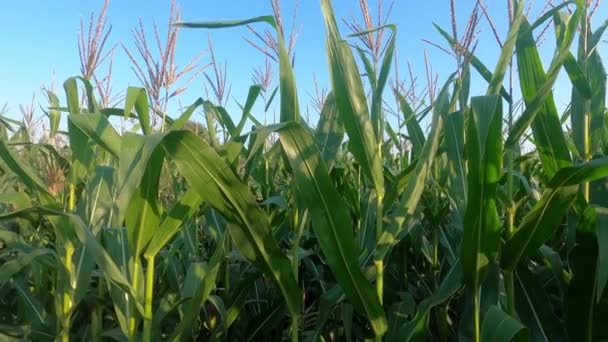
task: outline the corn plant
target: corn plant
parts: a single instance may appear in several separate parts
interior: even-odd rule
[[[276,36],[280,121],[266,125],[257,121],[254,107],[261,96],[265,112],[276,97],[261,85],[253,83],[239,113],[229,113],[223,104],[200,98],[178,115],[162,115],[162,131],[153,123],[157,108],[146,88],[128,87],[123,108],[100,106],[88,78],[74,77],[64,82],[65,100],[48,91],[51,133],[66,137],[68,145],[61,147],[30,139],[26,125],[1,116],[0,153],[0,333],[3,340],[186,341],[193,340],[454,341],[598,341],[608,339],[603,323],[608,312],[608,211],[607,194],[606,74],[598,47],[608,23],[593,29],[589,18],[593,8],[584,0],[565,2],[533,20],[524,11],[524,1],[512,0],[510,22],[495,68],[489,69],[459,37],[437,26],[439,33],[457,54],[457,67],[428,102],[413,103],[399,86],[385,93],[395,55],[397,26],[388,24],[353,34],[353,38],[390,30],[384,51],[371,60],[362,49],[354,52],[340,32],[331,0],[321,0],[331,87],[322,104],[316,126],[301,117],[292,54],[275,16],[216,22],[177,22],[179,28],[214,29],[265,24]],[[548,23],[554,27],[556,48],[548,69],[543,66],[535,36]],[[572,85],[571,103],[564,113],[558,112],[552,90],[563,69]],[[516,92],[503,84],[515,64],[523,110],[516,111]],[[396,126],[386,115],[385,100],[394,95],[402,116]],[[127,117],[138,123],[133,131],[118,132],[111,117]],[[477,72],[487,84],[485,93],[471,96],[471,74]],[[214,127],[199,128],[191,116],[199,109]],[[67,131],[60,131],[60,119],[66,122]],[[430,122],[425,133],[423,118]],[[528,153],[520,146],[533,146]]]

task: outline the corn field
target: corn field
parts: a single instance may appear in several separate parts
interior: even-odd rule
[[[608,24],[591,28],[591,1],[566,1],[531,19],[524,0],[511,0],[508,32],[504,32],[497,64],[492,69],[476,56],[469,31],[464,40],[436,26],[457,61],[457,69],[424,101],[418,101],[389,79],[395,59],[397,26],[389,24],[365,28],[349,36],[341,34],[331,0],[320,0],[326,35],[327,68],[332,86],[320,104],[319,122],[307,122],[301,110],[293,67],[292,46],[276,15],[233,21],[204,22],[176,21],[174,29],[207,31],[242,26],[266,28],[273,33],[279,78],[276,90],[254,83],[238,112],[228,113],[220,95],[217,102],[201,98],[177,114],[165,102],[171,96],[145,87],[128,87],[119,106],[98,98],[97,85],[87,73],[64,81],[63,94],[48,91],[48,135],[65,138],[65,145],[34,141],[23,123],[0,116],[0,340],[7,341],[300,341],[607,341],[608,335],[608,113],[606,109],[606,72],[598,48]],[[385,32],[386,45],[371,56],[348,42]],[[555,48],[548,66],[542,65],[537,36],[544,30],[554,31]],[[552,92],[560,75],[565,75],[571,94],[567,108],[560,113]],[[274,123],[262,124],[253,108],[263,96],[266,108],[275,103],[281,116]],[[398,101],[398,124],[389,116],[385,104],[388,98]],[[203,111],[207,126],[193,130],[192,114]],[[471,95],[471,79],[480,79],[485,92]],[[131,120],[134,129],[118,129],[116,120]]]

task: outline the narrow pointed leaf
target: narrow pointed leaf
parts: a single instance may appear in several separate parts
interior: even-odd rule
[[[320,155],[312,137],[300,126],[294,123],[287,125],[280,130],[281,143],[293,170],[298,197],[311,212],[311,218],[316,236],[326,260],[338,282],[355,307],[369,318],[377,336],[383,335],[387,328],[384,313],[377,296],[365,277],[358,263],[358,253],[352,233],[352,224],[344,201],[340,198],[333,185],[326,166]]]

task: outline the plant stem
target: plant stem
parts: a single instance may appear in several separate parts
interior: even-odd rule
[[[145,287],[144,310],[143,340],[143,342],[150,342],[151,340],[152,323],[153,315],[152,304],[153,300],[154,274],[155,256],[151,256],[146,258],[147,262],[146,277]]]
[[[68,342],[71,324],[72,296],[72,292],[74,287],[73,280],[73,260],[72,260],[75,249],[71,241],[66,241],[65,250],[65,256],[64,265],[66,273],[67,283],[64,289],[63,298],[61,324],[62,328],[61,333],[61,342]],[[75,185],[72,183],[69,184],[68,213],[73,213],[75,208]]]
[[[583,49],[582,60],[578,62],[583,66],[585,75],[589,78],[588,59],[588,44],[589,26],[588,2],[584,1],[584,15],[581,21],[581,36],[579,39],[583,39]],[[586,104],[583,107],[583,150],[583,161],[585,162],[591,160],[591,144],[589,130],[590,132],[590,100],[586,99],[584,100]],[[583,182],[583,195],[586,201],[589,202],[590,196],[590,189],[589,182]]]
[[[380,238],[382,234],[383,228],[383,197],[378,195],[377,200],[376,223],[376,243],[379,243]],[[383,269],[384,267],[382,258],[374,261],[376,269],[377,281],[376,280],[377,294],[381,305],[383,302]]]
[[[128,335],[129,341],[134,341],[137,327],[137,309],[135,303],[138,299],[136,298],[130,298],[129,306],[131,307],[130,314],[128,318]],[[133,272],[132,281],[133,287],[137,295],[140,284],[140,277],[141,267],[139,257],[135,255],[133,265]]]
[[[473,293],[474,321],[474,342],[480,342],[480,309],[479,292],[478,288],[476,288]]]
[[[379,301],[382,306],[383,303],[383,286],[384,288],[383,274],[384,264],[383,259],[375,259],[374,263],[376,270],[376,288]],[[383,196],[378,194],[377,199],[376,222],[376,243],[378,244],[380,240],[383,230]],[[382,336],[376,336],[376,341],[382,341]]]
[[[65,267],[67,278],[67,285],[64,290],[63,302],[62,315],[62,324],[61,342],[68,342],[71,324],[72,297],[71,294],[73,288],[72,284],[73,264],[72,258],[74,253],[74,247],[71,242],[68,242],[65,247]]]
[[[298,342],[299,338],[298,334],[299,330],[299,319],[298,315],[294,315],[292,318],[291,327],[291,341],[294,342]],[[298,262],[299,264],[298,255],[298,249],[299,249],[296,244],[296,248],[294,248],[292,259],[292,271],[296,279],[296,282],[299,282],[298,271],[299,267]]]

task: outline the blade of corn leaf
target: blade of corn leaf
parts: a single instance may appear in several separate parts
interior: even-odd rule
[[[115,201],[117,210],[117,221],[121,224],[124,222],[131,200],[137,192],[146,171],[149,162],[162,140],[166,134],[154,134],[143,137],[132,133],[125,133],[122,138],[122,143],[119,158],[118,176],[117,185],[118,187]]]
[[[489,264],[496,258],[500,241],[500,223],[497,210],[497,189],[502,162],[502,102],[500,97],[495,96],[472,97],[471,104],[471,109],[468,120],[466,140],[468,175],[468,202],[464,218],[464,228],[461,249],[461,257],[464,281],[472,289],[477,289],[480,283],[481,275]]]
[[[276,28],[276,23],[274,17],[270,16],[260,16],[252,18],[243,20],[229,20],[219,21],[197,22],[181,22],[175,23],[175,26],[181,27],[192,28],[198,28],[217,29],[235,27],[242,26],[250,24],[262,22],[266,23],[270,25],[274,28]]]
[[[447,151],[448,165],[447,171],[450,191],[460,213],[463,217],[467,202],[467,184],[465,164],[464,115],[461,111],[452,113],[446,115],[445,120],[445,127],[444,144]]]
[[[179,200],[169,212],[165,216],[158,227],[155,231],[147,248],[145,254],[146,257],[152,257],[157,255],[158,253],[178,231],[186,220],[193,215],[202,203],[202,199],[193,189],[189,189]]]
[[[86,176],[91,169],[94,155],[91,145],[87,136],[70,121],[68,119],[68,136],[72,153],[71,180],[73,184],[76,184],[86,177]],[[64,82],[64,86],[69,114],[82,115],[79,102],[81,101],[78,93],[77,82],[78,78],[73,77]],[[85,86],[90,88],[90,83],[85,81]],[[95,109],[93,104],[89,104],[90,109]]]
[[[202,307],[214,288],[218,272],[222,261],[225,257],[224,242],[224,238],[222,238],[208,263],[204,265],[198,264],[193,268],[196,275],[197,284],[192,297],[185,304],[185,308],[183,317],[172,336],[171,340],[176,341],[181,341],[191,336],[195,321],[199,317],[201,308]]]
[[[189,132],[175,131],[167,134],[163,142],[163,147],[191,186],[195,189],[202,198],[231,222],[238,223],[229,225],[231,235],[237,246],[246,258],[253,262],[262,265],[279,287],[292,314],[299,314],[301,306],[300,292],[289,262],[281,252],[276,241],[271,233],[268,218],[257,205],[246,184],[242,183],[225,162],[202,140]]]
[[[542,25],[548,20],[552,18],[555,18],[556,15],[559,15],[559,12],[567,6],[572,5],[576,5],[576,0],[573,0],[569,1],[565,1],[549,9],[545,12],[538,18],[537,18],[531,26],[531,29],[534,30]]]
[[[483,78],[486,82],[490,83],[492,81],[493,75],[491,71],[473,54],[470,52],[466,51],[465,56],[470,62],[470,63],[477,71]],[[457,42],[449,33],[436,24],[433,24],[436,29],[447,41],[451,46],[456,46]],[[511,97],[505,88],[501,86],[500,92],[501,96],[508,102],[512,102]]]
[[[248,94],[243,111],[241,119],[238,124],[230,134],[234,138],[240,135],[245,125],[248,115],[251,111],[254,105],[262,90],[262,87],[259,85],[254,85],[249,88]]]
[[[564,336],[564,329],[561,323],[552,310],[555,309],[550,305],[550,301],[545,289],[534,277],[530,270],[525,265],[521,265],[517,270],[515,277],[515,296],[517,312],[521,320],[530,331],[531,340],[538,341],[552,341]]]
[[[441,284],[431,296],[423,300],[419,305],[416,313],[413,319],[401,327],[399,333],[400,341],[424,341],[426,338],[429,319],[429,314],[431,309],[449,300],[462,286],[462,274],[461,265],[458,260],[452,267],[449,272],[445,277]]]
[[[608,27],[608,20],[605,20],[592,34],[590,31],[589,42],[587,46],[588,50],[588,51],[593,52],[592,53],[596,51],[597,44],[600,42],[604,34],[604,33]]]
[[[528,329],[520,322],[506,313],[496,305],[492,305],[485,314],[481,335],[481,341],[502,341],[506,342],[515,341],[528,341]]]
[[[331,0],[322,0],[321,4],[327,33],[327,50],[332,88],[341,118],[349,137],[349,148],[358,162],[362,165],[364,173],[370,179],[379,198],[384,198],[384,182],[382,164],[380,158],[378,141],[382,137],[377,137],[372,123],[362,82],[351,50],[346,42],[341,40],[332,6]]]
[[[547,184],[548,188],[554,188],[573,185],[581,184],[585,182],[591,182],[608,176],[608,157],[602,157],[594,160],[567,167],[561,168]]]
[[[52,250],[47,248],[39,248],[26,253],[19,253],[14,257],[3,263],[0,267],[0,286],[4,286],[6,282],[10,280],[14,275],[18,273],[23,269],[28,266],[38,258],[47,255],[52,255],[56,257],[56,253]]]
[[[49,104],[49,108],[48,113],[50,124],[50,136],[53,137],[58,133],[61,117],[61,112],[57,109],[60,105],[59,98],[54,93],[50,91],[45,91],[48,98]]]
[[[219,141],[216,134],[216,130],[215,121],[219,115],[217,113],[214,105],[209,101],[204,101],[203,106],[204,110],[204,114],[206,122],[206,126],[208,131],[209,141],[210,145],[216,150],[220,149]]]
[[[0,220],[4,220],[25,215],[32,212],[38,213],[42,215],[53,216],[60,216],[64,217],[68,220],[79,239],[84,243],[91,252],[96,262],[106,277],[132,296],[135,293],[130,283],[111,258],[100,243],[86,226],[80,217],[72,214],[65,213],[59,210],[47,207],[32,207],[26,209],[0,214]],[[143,315],[143,306],[139,302],[137,308]]]
[[[12,284],[19,296],[21,296],[26,304],[24,309],[30,313],[29,318],[32,328],[42,330],[38,332],[41,336],[38,337],[48,338],[48,335],[44,337],[43,333],[48,332],[48,325],[51,324],[50,320],[44,306],[27,285],[22,277],[13,278]],[[31,338],[37,338],[36,334],[32,334]]]
[[[440,144],[441,137],[443,133],[443,117],[447,113],[449,106],[449,86],[455,75],[452,75],[441,90],[434,105],[433,112],[433,117],[431,125],[431,130],[415,166],[414,177],[410,177],[400,200],[388,218],[388,223],[379,240],[374,253],[376,258],[383,258],[388,252],[392,245],[399,241],[401,233],[403,232],[403,226],[406,221],[413,217],[421,197],[436,154]]]
[[[321,111],[315,134],[315,139],[321,151],[324,160],[329,169],[331,167],[335,160],[344,137],[344,126],[339,116],[334,96],[331,91],[326,98]]]
[[[132,259],[132,254],[128,245],[128,241],[126,228],[122,227],[119,228],[109,227],[102,231],[101,237],[106,251],[112,260],[123,274],[129,275],[133,275],[132,263],[128,262]],[[133,296],[126,296],[124,291],[121,287],[110,281],[106,282],[110,298],[111,298],[118,323],[123,336],[128,335],[128,319],[136,314],[132,309],[131,301],[135,300]]]
[[[372,324],[376,336],[382,336],[386,330],[386,321],[383,310],[373,288],[367,281],[358,263],[358,252],[351,232],[352,226],[345,204],[340,198],[333,185],[326,166],[322,159],[312,137],[300,126],[294,123],[286,125],[279,131],[281,143],[293,170],[298,197],[311,212],[311,218],[316,236],[326,260],[334,275],[357,310],[366,315]]]
[[[524,8],[523,1],[513,1],[512,5],[513,7],[513,18],[510,24],[508,34],[505,42],[502,47],[500,55],[488,87],[486,95],[498,95],[503,87],[502,87],[504,76],[511,61],[521,24],[524,18]]]
[[[578,88],[573,88],[571,102],[571,116],[572,134],[574,142],[581,157],[585,158],[589,157],[584,145],[588,145],[590,155],[602,150],[608,141],[605,125],[606,71],[604,67],[600,56],[597,51],[592,52],[588,57],[585,56],[584,45],[584,40],[581,36],[579,43],[579,62],[582,69],[583,77],[589,81],[589,94],[582,93]],[[588,141],[584,142],[587,136]]]
[[[383,93],[387,83],[394,55],[396,42],[396,35],[397,27],[394,25],[383,25],[380,29],[390,28],[392,32],[385,49],[383,58],[378,76],[377,85],[372,96],[371,119],[375,126],[376,135],[379,141],[381,139],[384,125],[383,104]]]
[[[552,94],[552,88],[559,74],[560,69],[568,55],[569,48],[573,41],[578,23],[581,17],[581,11],[577,8],[567,25],[566,29],[562,35],[561,43],[558,48],[547,73],[544,72],[536,44],[534,40],[530,26],[526,19],[522,22],[516,47],[516,51],[520,81],[520,85],[526,106],[524,111],[514,124],[505,143],[507,147],[514,147],[526,129],[531,125],[534,133],[535,142],[539,148],[545,171],[550,178],[560,166],[567,166],[570,159]]]
[[[126,214],[125,219],[129,242],[135,257],[139,257],[159,225],[161,211],[158,201],[160,175],[163,167],[164,159],[164,151],[158,147],[151,154],[149,160],[143,160],[139,166],[145,168],[141,182],[131,198]],[[154,147],[157,143],[156,139],[148,139],[143,144],[145,149],[147,144],[151,142]],[[133,136],[145,140],[145,136]]]
[[[186,109],[179,118],[178,118],[172,122],[170,124],[169,130],[178,130],[183,128],[185,124],[189,121],[192,115],[197,108],[202,106],[204,102],[202,98],[198,98],[195,102]]]
[[[399,106],[403,115],[405,124],[407,128],[410,140],[412,144],[412,152],[414,157],[418,157],[422,151],[425,141],[424,133],[417,120],[414,112],[407,100],[401,93],[395,92],[395,94],[399,102]]]
[[[19,157],[6,143],[7,142],[0,138],[0,157],[6,166],[19,177],[20,181],[30,189],[35,190],[41,203],[46,205],[54,203],[54,199],[43,182]]]
[[[592,95],[591,87],[581,67],[571,52],[569,52],[567,57],[564,62],[564,67],[571,82],[574,88],[573,91],[575,91],[579,94],[586,99],[590,99]]]
[[[68,78],[64,83],[64,89],[66,93],[66,96],[68,108],[68,112],[71,114],[77,114],[81,113],[80,104],[80,98],[78,95],[78,81],[82,82],[84,86],[87,100],[87,109],[88,113],[93,113],[97,112],[98,106],[95,99],[94,93],[94,89],[90,81],[80,76]]]
[[[70,114],[67,119],[91,139],[101,146],[115,157],[118,158],[120,150],[121,138],[105,116],[101,114],[97,114],[93,113],[84,115],[80,114]]]
[[[124,116],[127,117],[131,112],[134,108],[141,127],[143,133],[147,135],[151,133],[150,122],[150,117],[148,99],[147,92],[145,88],[135,87],[128,87],[125,101]]]
[[[573,275],[567,288],[564,297],[564,312],[565,324],[569,337],[581,341],[594,341],[594,317],[595,297],[597,289],[598,261],[598,243],[595,230],[597,225],[597,215],[593,206],[588,206],[582,214],[581,221],[577,227],[576,238],[576,245],[571,252],[569,256],[569,262]]]
[[[596,231],[598,242],[599,254],[598,261],[597,290],[596,297],[598,302],[600,301],[608,282],[608,209],[604,207],[594,206],[594,208],[598,217]]]
[[[260,22],[264,22],[268,24],[276,30],[278,38],[276,39],[279,63],[280,94],[281,102],[280,106],[281,110],[281,122],[294,121],[299,121],[300,117],[299,106],[294,74],[289,53],[285,45],[285,40],[281,29],[277,29],[276,20],[271,16],[262,16],[244,20],[209,22],[180,22],[175,25],[190,28],[201,28],[214,29],[221,28],[236,27]]]
[[[546,190],[541,199],[524,217],[518,229],[515,233],[512,238],[507,241],[504,246],[501,258],[501,267],[510,270],[514,269],[521,258],[529,255],[538,249],[555,231],[565,216],[577,193],[578,186],[574,185],[555,189],[550,189]]]
[[[373,66],[371,61],[364,50],[358,47],[357,46],[357,51],[361,60],[362,61],[364,70],[370,84],[371,91],[375,91],[377,84],[376,74]]]
[[[97,166],[94,174],[92,174],[83,191],[75,213],[88,223],[93,235],[98,236],[101,230],[110,226],[118,226],[112,219],[114,210],[115,174],[114,168],[107,166]],[[77,303],[84,299],[88,292],[92,278],[91,276],[95,265],[95,259],[88,250],[86,245],[78,244],[74,254],[75,274],[76,284],[74,287],[74,302]]]

